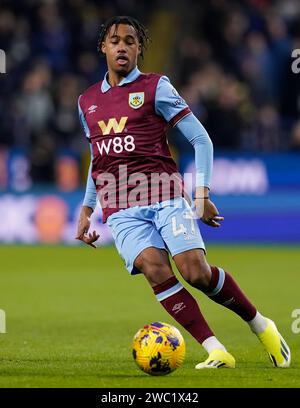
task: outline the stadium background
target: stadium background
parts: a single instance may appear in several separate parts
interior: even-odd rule
[[[240,1],[191,1],[180,2],[164,1],[95,1],[91,0],[57,1],[18,0],[14,1],[1,1],[0,18],[0,48],[7,53],[7,74],[0,74],[0,210],[1,216],[0,243],[63,243],[75,245],[76,221],[84,192],[85,181],[89,160],[89,149],[78,121],[77,96],[90,84],[101,79],[106,71],[105,60],[97,55],[96,49],[100,23],[114,14],[134,15],[148,27],[152,42],[140,67],[146,72],[152,71],[166,73],[209,132],[215,147],[215,167],[212,188],[213,198],[227,220],[218,232],[202,226],[205,241],[300,242],[300,75],[292,72],[292,50],[300,47],[300,6],[297,0],[279,1],[256,0]],[[173,131],[169,140],[181,171],[193,171],[193,149],[185,139]],[[110,234],[98,213],[93,222],[102,235],[102,245],[111,242]]]

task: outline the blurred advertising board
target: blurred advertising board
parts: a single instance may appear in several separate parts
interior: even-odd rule
[[[0,227],[0,242],[5,243],[22,243],[29,244],[33,243],[54,244],[58,243],[71,244],[71,245],[80,243],[75,239],[78,218],[84,192],[80,190],[73,193],[61,193],[54,190],[47,192],[41,192],[17,194],[6,193],[0,195],[0,212],[2,220]],[[97,208],[91,218],[91,228],[97,230],[101,236],[101,244],[105,245],[112,242],[112,238],[107,225],[101,223],[101,208]]]
[[[300,153],[268,154],[239,154],[227,152],[223,154],[217,153],[215,155],[211,195],[220,212],[225,218],[221,228],[217,229],[210,228],[205,225],[200,225],[204,240],[216,242],[241,242],[262,243],[275,242],[300,243]],[[194,159],[192,155],[181,156],[181,171],[194,173],[195,169]]]
[[[201,231],[206,242],[241,242],[262,243],[273,242],[300,243],[300,154],[289,153],[279,154],[246,155],[226,153],[215,155],[214,169],[212,185],[212,198],[225,220],[221,228],[217,229],[209,228],[200,222]],[[53,244],[60,243],[72,245],[79,244],[75,239],[78,217],[84,194],[84,188],[79,188],[78,173],[73,159],[63,158],[59,163],[57,184],[33,185],[25,156],[18,152],[9,155],[10,159],[2,151],[0,159],[0,212],[1,216],[0,243],[32,243]],[[92,227],[100,233],[100,245],[112,244],[113,240],[107,225],[101,223],[101,208],[98,206],[92,217]],[[193,155],[182,155],[180,162],[181,173],[195,173],[195,168]],[[63,185],[72,186],[72,191],[68,191]],[[65,183],[64,174],[72,183]],[[10,163],[6,167],[5,162]]]

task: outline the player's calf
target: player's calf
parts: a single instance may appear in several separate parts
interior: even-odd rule
[[[201,344],[209,338],[214,337],[214,335],[203,316],[196,301],[193,297],[183,286],[174,275],[164,282],[153,287],[154,293],[157,299],[168,313],[180,324]]]
[[[257,313],[257,309],[251,302],[243,292],[237,283],[230,274],[219,267],[211,266],[211,279],[210,283],[208,287],[204,292],[210,299],[223,306],[231,310],[241,317],[244,321],[248,322],[254,319]]]

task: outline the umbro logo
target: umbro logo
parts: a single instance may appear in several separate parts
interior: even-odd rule
[[[97,105],[93,105],[88,108],[88,113],[90,114],[95,112],[97,108]]]
[[[175,314],[179,312],[185,308],[186,307],[183,302],[179,303],[178,303],[173,306],[172,311],[176,312],[175,313]]]

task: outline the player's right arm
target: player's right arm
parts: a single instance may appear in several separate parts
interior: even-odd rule
[[[88,173],[87,179],[85,196],[83,202],[80,213],[78,223],[76,239],[80,240],[88,245],[93,246],[91,247],[96,248],[94,243],[101,236],[95,232],[89,233],[90,225],[90,218],[96,206],[96,188],[92,178],[92,162],[93,158],[92,149],[91,147],[91,160]],[[81,109],[79,101],[78,100],[79,119],[87,137],[89,137],[89,130],[85,121],[83,113]]]

